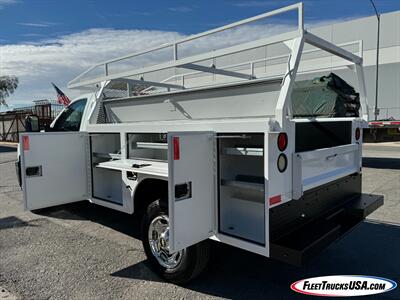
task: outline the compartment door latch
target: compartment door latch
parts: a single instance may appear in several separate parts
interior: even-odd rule
[[[32,166],[30,167],[26,167],[25,171],[26,177],[38,177],[42,176],[42,166]]]
[[[175,195],[175,201],[178,201],[187,199],[192,197],[192,182],[187,182],[180,184],[176,184],[174,189]]]

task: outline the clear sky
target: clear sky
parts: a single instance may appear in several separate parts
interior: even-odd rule
[[[0,75],[16,75],[20,77],[20,86],[16,93],[8,100],[10,104],[24,103],[43,98],[55,98],[49,82],[54,80],[63,90],[67,82],[90,65],[101,60],[128,53],[194,33],[203,31],[297,2],[290,0],[272,0],[258,1],[230,0],[174,1],[94,0],[0,0]],[[369,0],[305,0],[305,22],[310,25],[341,21],[375,14]],[[382,13],[400,9],[400,0],[375,0],[378,10]]]

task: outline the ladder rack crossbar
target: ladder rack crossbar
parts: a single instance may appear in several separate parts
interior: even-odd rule
[[[79,88],[86,85],[95,84],[107,80],[114,79],[120,77],[128,77],[177,66],[179,64],[192,63],[203,59],[211,58],[234,53],[269,44],[285,41],[301,35],[304,29],[303,18],[303,3],[299,3],[288,6],[269,12],[214,29],[185,38],[172,43],[165,44],[143,51],[120,57],[100,63],[88,69],[69,82],[69,88]],[[288,12],[296,10],[297,12],[298,21],[296,30],[282,34],[277,36],[278,38],[267,39],[263,38],[255,41],[241,44],[198,55],[191,56],[181,59],[179,53],[179,46],[192,41],[231,29],[257,21]],[[160,50],[168,49],[170,47],[173,55],[173,60],[168,62],[145,67],[127,72],[123,72],[111,75],[109,73],[109,66],[110,64],[137,57],[141,55],[150,54]],[[83,79],[87,75],[93,70],[102,66],[103,74],[95,78]],[[176,64],[179,60],[180,63]]]
[[[150,81],[146,80],[140,80],[125,78],[120,78],[113,80],[119,82],[124,82],[130,84],[135,84],[144,85],[148,86],[146,88],[153,86],[154,87],[161,87],[171,89],[185,89],[185,87],[181,85],[171,84],[167,83]]]
[[[238,72],[231,71],[222,69],[219,69],[215,67],[210,67],[189,63],[179,66],[179,67],[198,71],[202,72],[206,72],[216,74],[227,76],[235,77],[245,79],[252,79],[256,78],[254,76]]]

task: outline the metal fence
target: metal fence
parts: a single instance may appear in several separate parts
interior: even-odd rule
[[[36,101],[34,105],[20,108],[8,112],[0,113],[0,141],[19,142],[19,133],[26,131],[26,120],[25,122],[27,116],[37,116],[39,121],[39,127],[41,130],[50,124],[63,108],[63,106],[58,104],[52,103],[46,100],[44,101]]]

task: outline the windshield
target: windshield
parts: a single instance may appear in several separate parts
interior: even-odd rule
[[[59,117],[56,122],[53,128],[56,131],[79,131],[81,121],[84,111],[86,105],[87,99],[81,99],[74,102],[65,109]]]

